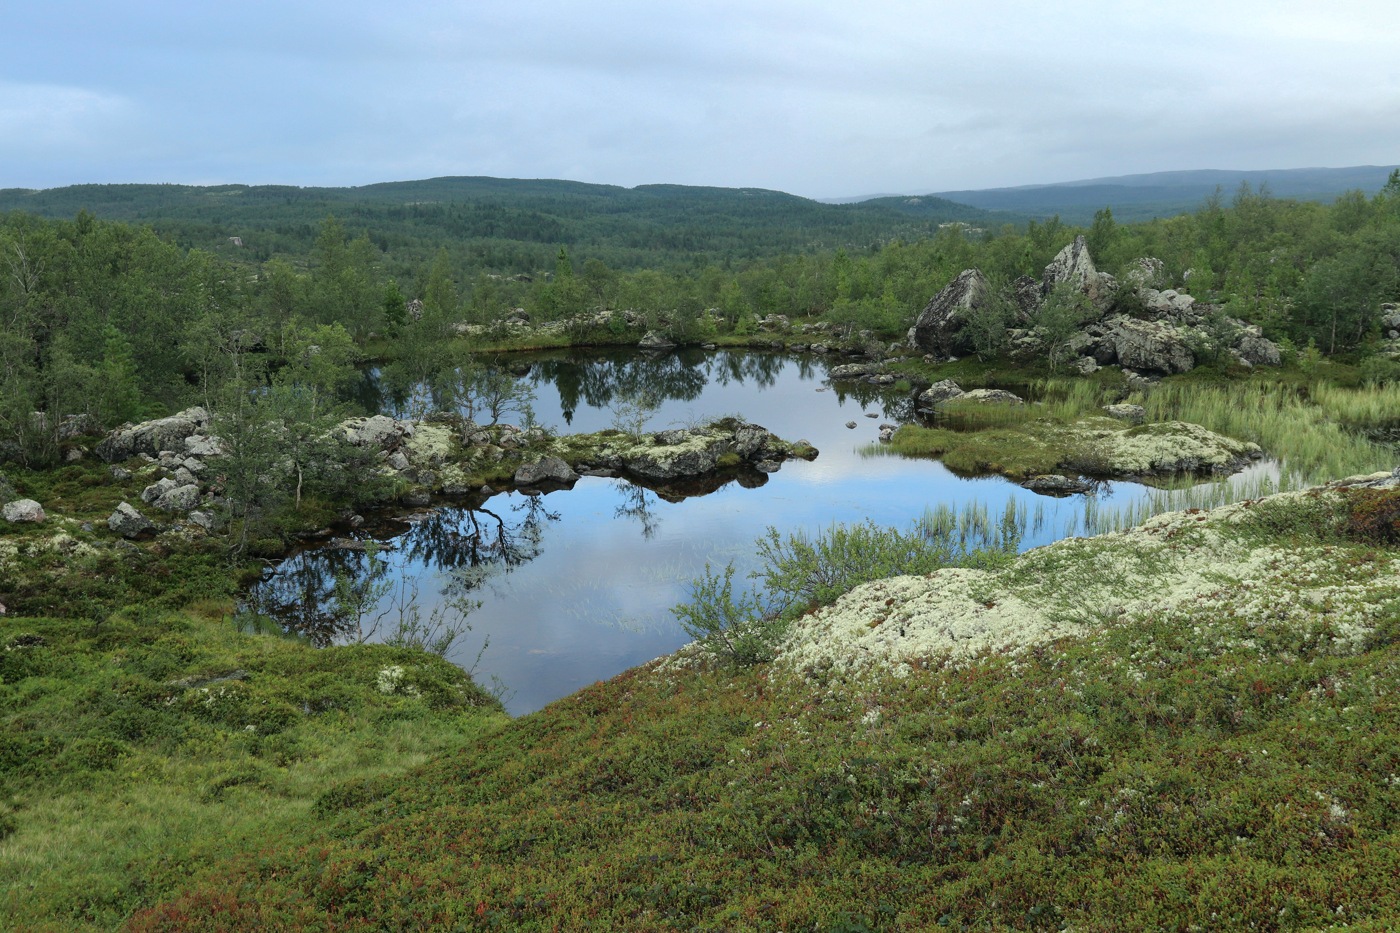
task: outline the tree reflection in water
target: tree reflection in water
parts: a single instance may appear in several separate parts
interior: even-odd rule
[[[365,540],[344,541],[289,557],[252,587],[244,602],[244,614],[273,619],[284,632],[304,638],[320,647],[354,640],[376,626],[365,627],[363,619],[393,608],[386,605],[368,605],[361,616],[355,611],[359,603],[385,604],[392,588],[387,577],[400,575],[406,565],[417,564],[437,572],[442,580],[441,595],[447,600],[466,599],[498,577],[536,558],[541,553],[545,527],[561,517],[546,507],[542,496],[523,496],[503,510],[483,507],[446,508],[415,517],[400,534],[387,534],[376,561],[367,553]],[[391,634],[378,630],[379,638]]]
[[[614,517],[620,519],[624,518],[637,521],[640,525],[642,535],[645,540],[652,540],[660,526],[660,519],[651,508],[658,498],[656,494],[643,487],[624,480],[617,480],[615,486],[621,497],[621,503],[614,509]]]

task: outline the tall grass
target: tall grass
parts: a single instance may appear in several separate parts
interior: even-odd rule
[[[1292,387],[1255,384],[1225,387],[1170,384],[1158,387],[1140,399],[1149,420],[1178,420],[1194,422],[1216,432],[1257,443],[1279,463],[1288,483],[1313,484],[1350,475],[1392,468],[1396,457],[1394,445],[1376,443],[1357,432],[1362,429],[1395,420],[1400,414],[1400,390],[1391,388],[1371,390],[1348,390],[1319,385],[1308,395]]]

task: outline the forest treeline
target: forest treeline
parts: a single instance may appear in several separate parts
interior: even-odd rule
[[[453,177],[346,188],[303,188],[288,186],[81,185],[39,191],[0,189],[0,211],[18,210],[62,220],[85,209],[104,219],[146,224],[177,245],[208,250],[236,261],[263,262],[275,257],[306,257],[315,242],[323,219],[334,214],[353,236],[365,235],[382,256],[390,276],[406,277],[443,247],[450,250],[455,276],[467,279],[481,271],[526,276],[551,268],[558,249],[565,248],[581,262],[594,258],[618,270],[691,270],[713,263],[719,264],[929,236],[943,223],[964,222],[984,227],[1022,219],[1020,215],[986,211],[938,198],[910,198],[832,205],[772,190],[650,185],[629,188],[564,181]]]
[[[643,327],[665,329],[682,341],[749,332],[767,314],[812,317],[899,337],[929,299],[963,269],[977,267],[995,283],[1039,273],[1056,252],[1082,232],[1100,270],[1117,274],[1141,257],[1157,257],[1170,284],[1254,324],[1287,349],[1313,346],[1323,353],[1376,354],[1381,350],[1381,304],[1400,299],[1400,170],[1380,193],[1349,192],[1332,204],[1290,201],[1243,187],[1231,197],[1213,196],[1195,213],[1141,223],[1121,224],[1105,209],[1085,228],[1052,221],[982,230],[948,225],[927,236],[750,259],[730,255],[688,268],[679,258],[652,268],[623,268],[558,247],[545,267],[523,274],[462,258],[470,244],[445,242],[429,256],[403,255],[337,216],[321,217],[310,245],[257,262],[181,245],[151,227],[98,219],[86,210],[62,221],[15,211],[0,216],[0,456],[37,463],[55,458],[77,415],[96,428],[167,413],[192,403],[213,404],[231,389],[278,385],[314,392],[316,412],[328,412],[346,399],[354,361],[366,352],[400,367],[405,381],[461,373],[472,343],[455,335],[459,322],[489,324],[522,307],[535,323],[591,317],[590,311],[628,310]],[[607,343],[609,333],[579,330],[578,343]]]

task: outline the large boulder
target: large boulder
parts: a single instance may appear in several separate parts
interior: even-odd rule
[[[95,449],[98,456],[108,463],[121,461],[142,453],[155,457],[163,450],[183,450],[185,439],[204,430],[209,424],[210,416],[204,408],[196,406],[169,417],[118,428],[101,441]]]
[[[168,512],[188,512],[192,510],[199,504],[200,496],[199,486],[194,484],[186,484],[170,489],[158,497],[153,503],[155,507]]]
[[[919,395],[917,404],[922,408],[931,408],[940,403],[964,395],[964,391],[954,380],[946,379],[936,383]]]
[[[1186,334],[1178,328],[1164,322],[1139,320],[1121,316],[1108,320],[1109,327],[1106,339],[1111,340],[1118,363],[1126,368],[1167,374],[1187,372],[1194,368],[1195,360]]]
[[[20,499],[6,503],[0,511],[6,521],[13,523],[41,523],[45,521],[45,513],[40,503],[31,499]]]
[[[1154,289],[1166,282],[1165,266],[1162,261],[1153,257],[1143,257],[1131,262],[1123,274],[1123,282],[1135,288],[1150,288]]]
[[[970,340],[961,333],[971,312],[988,300],[989,287],[986,279],[978,269],[968,269],[960,273],[953,281],[930,300],[908,333],[909,343],[916,348],[943,357],[970,352],[973,348]]]
[[[1170,289],[1160,291],[1147,287],[1138,288],[1137,293],[1146,311],[1156,318],[1189,324],[1198,323],[1203,317],[1195,308],[1196,300],[1193,296]]]
[[[537,485],[544,482],[552,482],[569,485],[580,477],[566,462],[557,457],[547,456],[537,461],[521,465],[514,474],[515,485],[528,486]]]
[[[670,339],[665,335],[655,331],[648,331],[638,343],[639,349],[648,350],[659,351],[672,349],[676,346],[675,342]]]
[[[1281,366],[1281,351],[1277,345],[1257,332],[1257,328],[1246,328],[1237,340],[1233,349],[1238,358],[1251,365]]]
[[[107,523],[110,530],[127,538],[134,538],[155,528],[154,524],[141,513],[127,502],[122,502],[110,516]]]
[[[1090,255],[1084,236],[1080,235],[1070,244],[1064,247],[1044,269],[1041,282],[1041,293],[1048,296],[1057,286],[1068,284],[1073,288],[1084,293],[1096,303],[1107,297],[1109,289],[1097,270]]]
[[[414,427],[412,422],[400,421],[381,415],[347,419],[338,426],[340,436],[347,442],[356,447],[372,449],[389,450],[397,449],[404,439],[413,435]]]

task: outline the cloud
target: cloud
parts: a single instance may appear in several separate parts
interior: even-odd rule
[[[0,150],[7,158],[28,159],[50,155],[66,158],[79,153],[98,154],[140,117],[133,104],[120,96],[85,88],[0,81]]]

